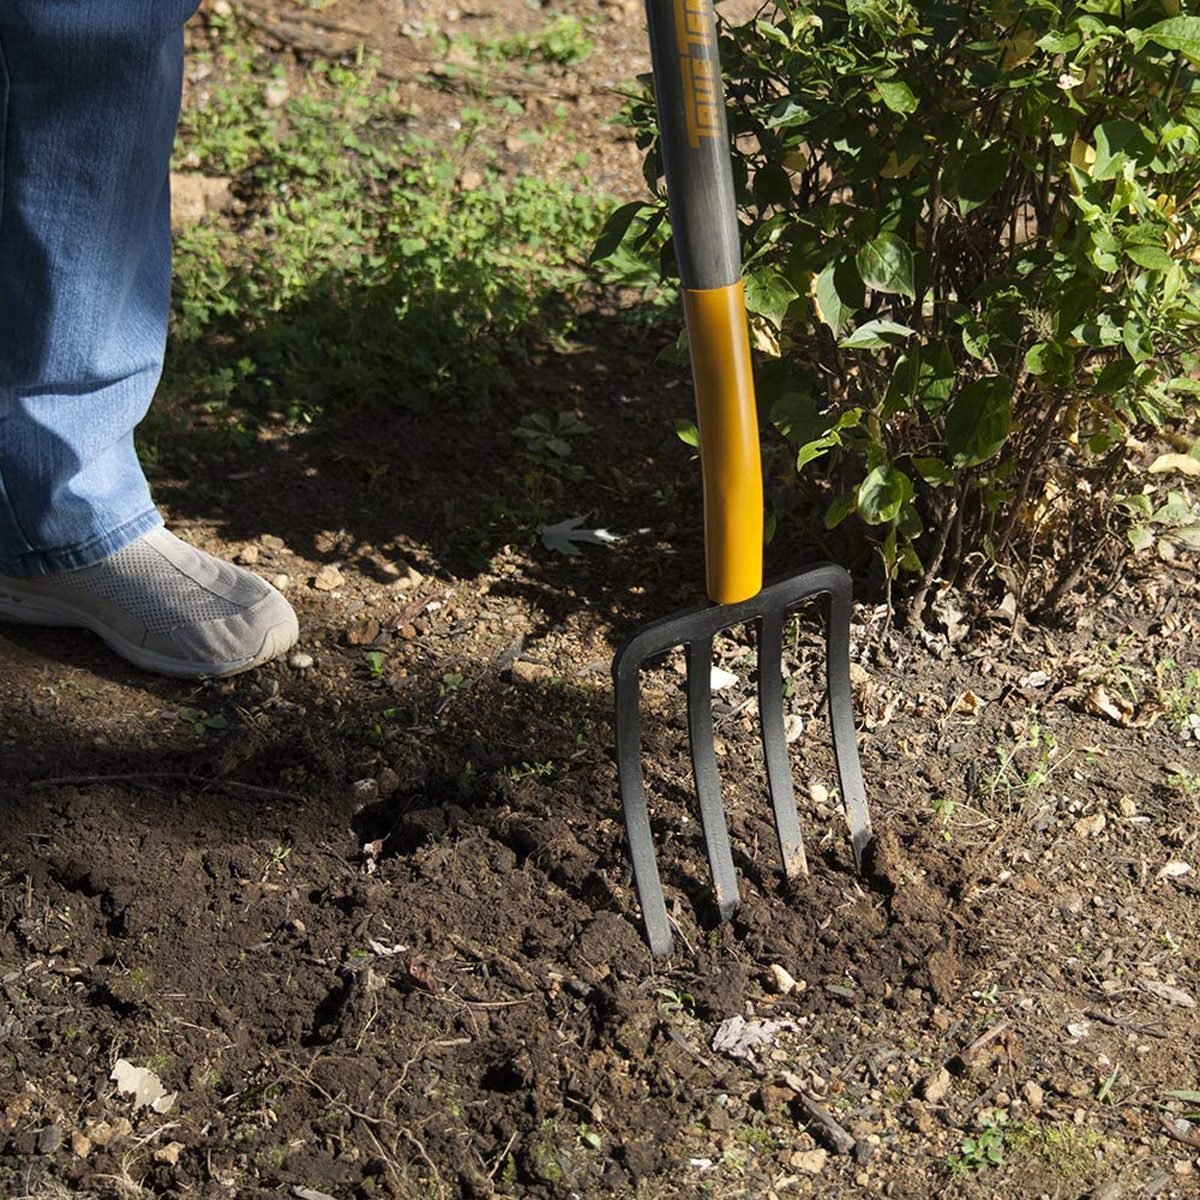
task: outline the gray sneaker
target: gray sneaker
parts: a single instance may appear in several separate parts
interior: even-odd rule
[[[79,570],[25,580],[0,576],[0,618],[36,625],[83,627],[97,633],[115,652],[141,668],[166,675],[192,678],[230,675],[250,669],[286,652],[298,639],[298,620],[289,603],[277,590],[252,573],[193,548],[159,527],[98,564]]]

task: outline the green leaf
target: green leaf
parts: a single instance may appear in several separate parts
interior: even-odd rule
[[[975,381],[963,388],[947,412],[944,432],[946,445],[956,466],[967,466],[981,463],[996,454],[1007,440],[1012,418],[1012,398],[1008,382],[999,376],[990,376]]]
[[[1166,1095],[1172,1098],[1194,1103],[1200,1103],[1200,1091],[1184,1089],[1166,1091]]]
[[[815,289],[815,298],[818,318],[836,335],[865,304],[865,291],[852,263],[847,260],[829,264],[818,276]]]
[[[895,233],[886,232],[879,235],[860,249],[856,259],[859,274],[866,285],[876,291],[899,294],[915,299],[913,254],[907,243]]]
[[[818,437],[811,440],[802,445],[797,453],[796,468],[798,472],[809,462],[825,454],[830,449],[843,443],[840,434],[844,429],[858,426],[861,422],[862,408],[853,408],[840,414],[835,424]]]
[[[1145,148],[1145,139],[1138,124],[1123,118],[1119,118],[1100,124],[1095,130],[1096,158],[1090,170],[1091,179],[1099,181],[1112,179],[1120,174],[1129,152],[1136,154]]]
[[[1133,549],[1139,552],[1144,551],[1152,547],[1155,542],[1155,536],[1145,525],[1131,527],[1127,532],[1128,539]]]
[[[1165,48],[1178,51],[1195,63],[1200,64],[1200,17],[1177,16],[1160,22],[1142,31],[1138,36],[1139,41],[1149,40]]]
[[[649,206],[636,201],[621,206],[612,213],[606,222],[588,258],[588,262],[593,264],[609,257],[619,248],[633,222],[641,212],[649,210]]]
[[[690,446],[698,448],[700,444],[699,432],[695,423],[687,418],[674,418],[674,429],[679,440]]]
[[[888,81],[878,80],[874,82],[885,105],[894,112],[901,114],[908,114],[914,112],[918,106],[917,98],[908,85],[902,81],[892,80]]]
[[[852,349],[880,349],[898,345],[916,332],[909,327],[886,319],[876,319],[868,322],[858,328],[851,334],[839,342],[840,347]]]
[[[918,473],[925,482],[931,486],[936,487],[952,484],[954,480],[953,470],[936,457],[915,457],[911,460]]]
[[[1027,352],[1024,360],[1026,368],[1035,376],[1055,376],[1062,377],[1067,375],[1073,365],[1073,357],[1069,350],[1056,342],[1040,342],[1031,347]]]
[[[851,492],[838,497],[829,505],[824,518],[824,525],[827,530],[832,530],[856,510],[857,496],[855,492]]]
[[[857,506],[859,514],[866,523],[873,525],[889,523],[895,520],[904,504],[911,500],[914,494],[912,482],[904,472],[889,464],[883,464],[870,472],[860,485],[857,494]]]
[[[965,216],[985,203],[994,195],[1005,179],[1013,161],[1011,149],[1001,142],[995,142],[991,146],[968,156],[962,164],[956,180],[957,205],[961,214]]]
[[[1131,261],[1149,270],[1162,272],[1169,271],[1175,262],[1166,251],[1158,246],[1142,244],[1131,244],[1124,247],[1124,253]]]
[[[1124,356],[1107,364],[1101,371],[1094,384],[1095,389],[1101,396],[1113,396],[1129,383],[1137,369],[1137,363],[1129,357]]]
[[[788,308],[798,294],[790,282],[780,272],[770,269],[761,269],[748,275],[745,280],[745,303],[748,311],[762,316],[778,329],[781,325]]]

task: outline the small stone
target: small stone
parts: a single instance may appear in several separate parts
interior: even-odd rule
[[[829,792],[826,786],[819,782],[811,784],[808,790],[810,799],[817,805],[823,805],[828,803],[829,799]]]
[[[346,581],[337,565],[329,564],[321,568],[314,578],[313,585],[315,589],[323,591],[334,591],[344,586]]]
[[[371,778],[364,778],[354,782],[352,786],[356,802],[361,805],[373,803],[379,798],[379,789],[378,780]]]
[[[267,108],[272,109],[279,108],[290,98],[291,92],[290,86],[286,79],[273,79],[267,83],[264,89],[264,101]]]
[[[1137,815],[1137,806],[1135,802],[1131,797],[1123,796],[1118,803],[1118,809],[1121,816],[1128,818]]]
[[[373,618],[368,617],[352,622],[346,632],[346,640],[350,645],[359,646],[369,645],[377,639],[381,631],[380,623]]]
[[[257,564],[259,557],[259,548],[252,544],[243,547],[236,557],[236,561],[242,565],[251,566]]]
[[[767,985],[774,991],[785,996],[792,994],[797,988],[797,981],[781,964],[772,964],[769,969]]]
[[[63,1139],[61,1130],[55,1125],[49,1125],[42,1128],[37,1135],[36,1144],[36,1149],[39,1154],[47,1155],[52,1154],[58,1150],[62,1143]]]
[[[1103,813],[1097,813],[1078,819],[1074,826],[1074,831],[1077,836],[1084,838],[1097,836],[1103,831],[1107,823],[1107,819]]]
[[[188,225],[195,224],[209,214],[222,212],[232,203],[232,179],[227,177],[212,177],[196,173],[182,173],[172,172],[170,176],[172,228],[177,230]]]
[[[1185,1157],[1174,1161],[1173,1168],[1175,1175],[1181,1177],[1191,1176],[1194,1172],[1194,1167],[1191,1161]]]
[[[462,191],[472,191],[476,190],[482,186],[484,182],[484,177],[482,173],[475,169],[467,169],[462,172],[458,179],[459,186]]]
[[[155,1151],[154,1156],[155,1161],[172,1166],[177,1164],[181,1153],[185,1147],[183,1143],[176,1141],[172,1141]]]
[[[1069,889],[1060,896],[1058,905],[1061,915],[1065,917],[1079,914],[1083,911],[1084,901],[1082,893],[1074,889]]]
[[[1036,1081],[1026,1081],[1022,1088],[1022,1095],[1031,1108],[1035,1113],[1043,1107],[1044,1101],[1044,1090]]]
[[[394,575],[388,586],[399,591],[405,591],[414,589],[424,581],[424,575],[412,565],[405,563],[393,564],[392,570],[388,573]]]
[[[400,787],[400,778],[397,772],[391,767],[384,767],[379,773],[377,780],[378,788],[380,796],[387,797],[395,793]]]
[[[287,590],[290,586],[291,582],[290,576],[285,573],[278,573],[271,578],[271,583],[278,591],[283,592]]]
[[[804,723],[801,717],[796,714],[787,714],[784,720],[785,740],[790,744],[795,742],[802,736],[804,728]]]
[[[275,552],[280,552],[286,549],[286,545],[283,539],[275,535],[269,534],[262,534],[259,539],[260,545],[265,549]]]
[[[71,1140],[72,1151],[78,1158],[86,1159],[91,1152],[92,1148],[92,1142],[83,1132],[79,1130],[72,1131]]]
[[[923,1134],[930,1134],[935,1127],[935,1122],[921,1101],[916,1099],[909,1099],[906,1104],[906,1111],[913,1126],[917,1131]]]
[[[295,652],[289,656],[288,662],[290,667],[295,670],[303,671],[312,668],[314,664],[314,660],[312,656],[303,652]]]
[[[822,1148],[817,1148],[812,1150],[795,1152],[789,1159],[789,1165],[794,1169],[808,1175],[816,1175],[823,1171],[828,1161],[828,1152]]]
[[[920,1085],[921,1097],[930,1104],[940,1103],[945,1097],[950,1089],[952,1081],[949,1071],[943,1066],[925,1078]]]
[[[519,659],[513,662],[511,669],[511,676],[514,681],[529,684],[545,682],[553,677],[553,669],[545,664]]]

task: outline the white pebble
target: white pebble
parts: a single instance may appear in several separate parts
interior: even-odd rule
[[[300,652],[291,654],[288,660],[290,667],[296,670],[306,670],[311,668],[314,664],[314,660],[312,656],[306,653]]]

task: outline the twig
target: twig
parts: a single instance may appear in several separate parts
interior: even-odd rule
[[[959,1054],[959,1059],[964,1066],[970,1066],[973,1062],[989,1044],[1010,1028],[1010,1021],[1002,1020],[990,1028],[965,1047]]]
[[[785,1083],[796,1095],[797,1100],[806,1118],[823,1134],[825,1139],[836,1152],[846,1154],[852,1153],[856,1145],[856,1140],[833,1116],[820,1102],[807,1091],[799,1077],[791,1073],[785,1073],[783,1078]]]
[[[1097,1009],[1088,1009],[1084,1011],[1084,1015],[1103,1024],[1128,1030],[1141,1035],[1162,1039],[1167,1037],[1167,1033],[1117,1017]]]
[[[487,1177],[490,1181],[493,1179],[503,1163],[517,1138],[518,1132],[514,1131],[505,1147],[497,1156]]]
[[[1165,1113],[1160,1113],[1160,1123],[1168,1136],[1177,1141],[1192,1148],[1200,1149],[1200,1134],[1187,1130],[1181,1129],[1174,1119]]]
[[[302,803],[308,799],[298,794],[237,781],[202,777],[182,772],[144,772],[103,775],[88,775],[56,777],[32,782],[28,786],[33,789],[63,786],[80,786],[135,782],[180,782],[203,788],[213,788],[281,799]]]

